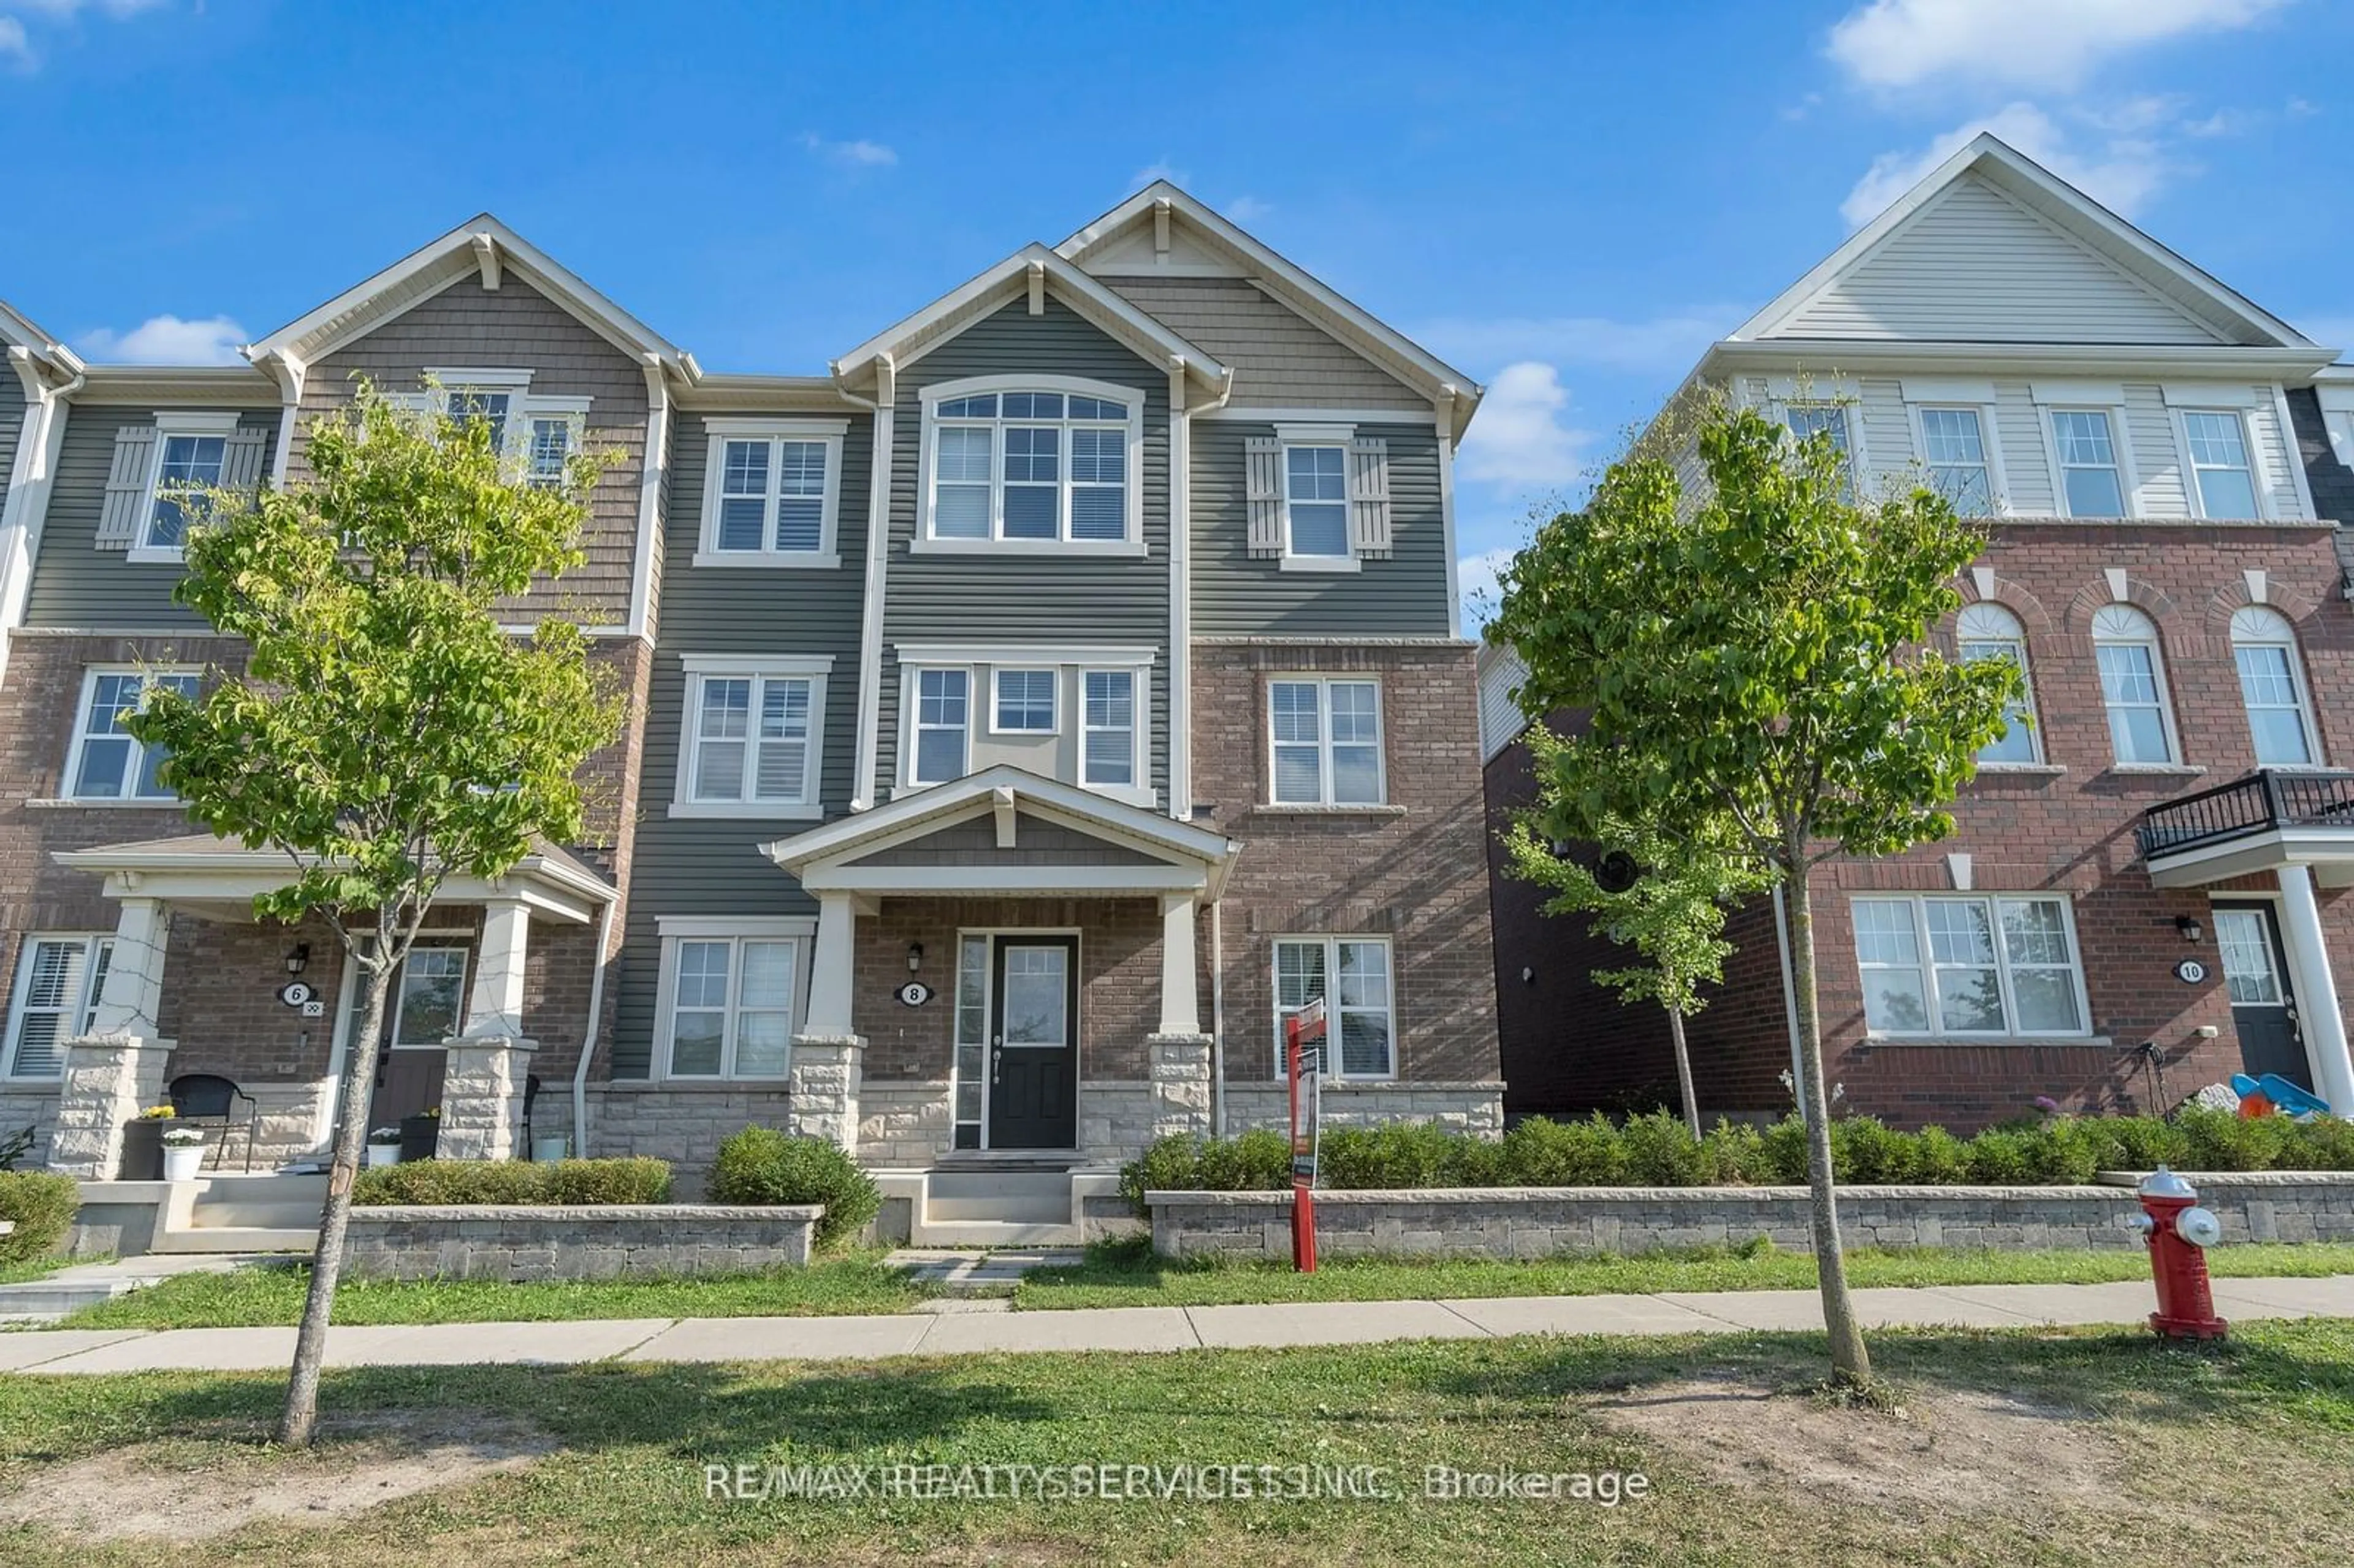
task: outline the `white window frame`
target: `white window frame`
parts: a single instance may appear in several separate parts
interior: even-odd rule
[[[1278,1084],[1288,1080],[1288,1067],[1284,1023],[1290,1011],[1281,1001],[1281,949],[1286,946],[1322,945],[1326,987],[1326,1044],[1324,1058],[1329,1076],[1354,1082],[1393,1082],[1398,1080],[1401,1048],[1398,1032],[1398,981],[1395,942],[1389,935],[1344,933],[1286,933],[1271,938],[1267,954],[1269,995],[1273,1018],[1274,1078]],[[1384,949],[1388,1000],[1385,1008],[1343,1007],[1331,993],[1340,973],[1339,948],[1345,944],[1373,945]],[[1389,1068],[1378,1074],[1348,1073],[1341,1069],[1342,1012],[1384,1012],[1388,1026]]]
[[[2173,706],[2161,639],[2154,620],[2143,609],[2128,603],[2114,602],[2097,609],[2093,618],[2091,641],[2095,660],[2095,680],[2101,683],[2104,715],[2113,769],[2123,771],[2183,771],[2186,763]],[[2168,756],[2162,762],[2127,761],[2118,756],[2115,728],[2110,717],[2113,705],[2107,698],[2105,676],[2097,667],[2100,649],[2109,645],[2143,647],[2147,649]],[[2129,611],[2147,631],[2127,636],[2101,629],[2104,618],[2119,609]]]
[[[1384,683],[1373,673],[1299,673],[1269,674],[1263,687],[1267,721],[1264,732],[1267,747],[1265,779],[1265,807],[1282,810],[1382,810],[1388,807],[1386,756],[1387,732]],[[1370,685],[1374,693],[1376,799],[1369,801],[1336,801],[1334,793],[1331,685]],[[1288,801],[1278,797],[1277,747],[1306,744],[1276,740],[1274,688],[1292,683],[1311,683],[1318,686],[1318,799],[1314,801]]]
[[[649,1074],[653,1081],[705,1084],[734,1082],[780,1086],[790,1081],[791,1041],[804,1027],[813,969],[816,920],[811,916],[662,915],[655,918],[661,945],[655,1024]],[[742,951],[746,941],[782,941],[793,944],[793,992],[789,1008],[787,1061],[779,1074],[744,1077],[737,1073],[737,1024],[744,972]],[[727,942],[731,948],[720,1067],[718,1074],[681,1074],[672,1071],[681,945],[689,942]]]
[[[1278,442],[1278,476],[1283,510],[1283,541],[1278,569],[1285,571],[1348,573],[1362,572],[1363,562],[1357,551],[1353,498],[1354,482],[1352,456],[1356,428],[1352,424],[1278,424],[1275,429]],[[1342,493],[1341,500],[1343,550],[1340,555],[1302,554],[1294,550],[1293,501],[1289,486],[1289,458],[1295,449],[1332,449],[1340,453]]]
[[[681,659],[685,676],[674,787],[668,815],[676,818],[729,818],[779,820],[818,820],[823,816],[823,750],[829,673],[833,661],[832,655],[769,655],[685,654]],[[810,686],[810,724],[802,799],[792,801],[765,800],[746,794],[736,800],[699,800],[695,797],[695,771],[699,745],[703,684],[710,679],[745,679],[754,683],[749,723],[756,724],[762,709],[764,690],[769,682],[804,682]],[[754,786],[758,736],[748,732],[742,787],[747,792]]]
[[[1146,395],[1142,389],[1080,377],[1053,375],[996,375],[938,383],[921,388],[919,523],[909,546],[912,553],[1142,556],[1148,553],[1143,535],[1143,438]],[[1004,417],[1002,411],[990,418],[951,419],[952,428],[988,428],[991,430],[990,535],[986,538],[942,537],[936,534],[938,434],[943,424],[937,409],[944,401],[1005,393],[1043,392],[1119,401],[1126,409],[1123,480],[1123,536],[1114,541],[1071,538],[1073,480],[1069,435],[1074,429],[1120,429],[1111,421],[1014,418],[1015,426],[1055,426],[1061,429],[1056,537],[1050,539],[1011,538],[1004,536]]]
[[[1139,665],[1118,666],[1081,666],[1076,670],[1076,685],[1077,755],[1075,765],[1078,781],[1083,788],[1150,804],[1151,790],[1145,777],[1147,754],[1142,742],[1149,711],[1148,668]],[[1126,675],[1130,682],[1129,778],[1126,782],[1096,780],[1088,778],[1089,756],[1087,737],[1095,733],[1119,733],[1114,726],[1097,726],[1088,723],[1087,684],[1089,676],[1097,675]]]
[[[964,777],[970,772],[976,697],[981,684],[972,665],[939,663],[901,663],[901,702],[904,712],[903,728],[905,738],[901,786],[910,789],[928,788]],[[920,735],[928,729],[946,729],[946,726],[925,726],[920,710],[922,675],[937,673],[962,674],[965,683],[965,721],[962,726],[963,742],[960,772],[944,779],[922,779],[917,776]]]
[[[530,389],[535,372],[529,368],[427,366],[421,374],[437,387],[433,393],[402,394],[392,400],[419,412],[451,418],[451,398],[472,394],[505,394],[509,402],[502,432],[501,455],[520,482],[537,488],[554,488],[534,471],[533,443],[536,420],[561,420],[567,429],[567,463],[585,448],[587,418],[594,400],[583,396],[533,394]]]
[[[1850,898],[1850,936],[1857,930],[1856,906],[1870,902],[1909,906],[1912,915],[1918,970],[1930,1026],[1916,1032],[1866,1027],[1866,1039],[1899,1041],[1935,1040],[2034,1044],[2045,1040],[2094,1038],[2085,979],[2084,957],[2073,916],[2073,899],[2064,894],[2021,891],[1990,890],[1947,894],[1859,893]],[[1994,969],[2007,1027],[2000,1032],[1948,1030],[1941,1025],[1942,1007],[1937,987],[1937,966],[1930,940],[1925,906],[1933,902],[1976,903],[1985,906],[1988,917]],[[2012,969],[2000,920],[2002,904],[2038,903],[2058,905],[2070,957],[2068,967],[2080,1027],[2073,1031],[2042,1030],[2024,1033],[2016,1027],[2019,1016]],[[1860,994],[1866,970],[1858,942],[1857,971]],[[1871,969],[1897,969],[1904,966],[1873,964]]]
[[[1024,737],[1048,736],[1060,735],[1065,670],[1059,666],[1006,664],[990,666],[989,735]],[[1010,674],[1030,675],[1045,674],[1048,678],[1049,699],[1047,722],[1044,726],[1005,725],[1002,722],[1004,677]]]
[[[1934,470],[1939,466],[1932,458],[1927,439],[1926,416],[1935,413],[1967,413],[1977,420],[1988,493],[1988,510],[1983,514],[1961,515],[1994,518],[2011,514],[2007,481],[1997,428],[1995,404],[1948,397],[1907,404],[1915,451],[1919,457],[1921,471],[1932,490],[1936,489]]]
[[[162,477],[170,441],[176,438],[224,440],[224,472],[227,461],[226,440],[239,429],[240,413],[234,411],[168,411],[155,415],[156,429],[146,478],[146,494],[139,512],[136,535],[124,558],[132,564],[179,564],[185,559],[182,545],[153,543],[155,507],[161,497]]]
[[[101,955],[110,960],[116,936],[112,932],[28,931],[22,935],[5,1022],[5,1063],[0,1065],[0,1079],[18,1083],[50,1084],[61,1081],[65,1060],[60,1049],[58,1072],[29,1074],[20,1071],[17,1058],[25,1021],[31,1012],[29,992],[36,950],[39,945],[81,943],[83,951],[80,994],[75,1006],[41,1010],[62,1018],[71,1017],[78,1026],[69,1029],[60,1026],[58,1044],[90,1033],[101,996]]]
[[[176,793],[144,795],[133,792],[145,769],[147,746],[135,738],[122,736],[131,748],[123,778],[123,791],[111,796],[79,794],[75,791],[86,747],[92,740],[118,738],[92,736],[88,728],[99,679],[112,676],[135,676],[140,679],[141,708],[145,705],[153,678],[182,677],[201,682],[202,670],[189,665],[143,666],[112,663],[86,666],[73,718],[73,728],[58,786],[58,799],[82,805],[158,808],[172,808],[181,801]]]
[[[2304,734],[2308,758],[2302,763],[2264,762],[2260,757],[2255,761],[2259,768],[2282,771],[2320,770],[2327,768],[2301,654],[2301,646],[2292,624],[2277,608],[2267,605],[2248,605],[2233,613],[2227,640],[2232,652],[2235,684],[2239,687],[2243,715],[2249,725],[2252,751],[2256,743],[2254,715],[2248,705],[2243,678],[2238,669],[2238,652],[2243,646],[2277,648],[2283,652],[2295,699],[2295,709]],[[2277,623],[2278,630],[2260,636],[2242,636],[2241,622],[2250,610],[2264,611],[2265,619]]]
[[[2238,428],[2245,463],[2244,471],[2255,513],[2254,518],[2222,517],[2229,521],[2270,520],[2275,514],[2253,422],[2248,417],[2249,409],[2219,405],[2174,405],[2169,408],[2174,438],[2180,456],[2186,503],[2191,516],[2212,520],[2220,515],[2209,512],[2200,477],[2203,471],[2236,471],[2224,465],[2198,463],[2189,425],[2193,415],[2232,419]]]
[[[800,418],[709,418],[704,420],[707,447],[699,540],[691,564],[696,567],[740,567],[830,570],[840,567],[838,527],[843,492],[842,467],[848,419]],[[779,450],[780,443],[817,444],[824,447],[825,480],[821,500],[821,537],[815,550],[779,550],[774,546],[782,469]],[[763,503],[761,548],[756,550],[723,549],[719,542],[726,447],[730,441],[765,441],[769,448],[769,482]]]
[[[2123,517],[2146,516],[2137,459],[2130,434],[2127,406],[2122,387],[2111,383],[2032,382],[2031,388],[2037,410],[2052,489],[2054,516],[2075,518],[2067,493],[2066,477],[2069,468],[2097,466],[2064,464],[2054,416],[2062,413],[2098,413],[2105,418],[2109,432]]]
[[[1969,646],[2004,645],[2020,675],[2022,691],[2017,705],[2025,721],[2030,755],[2027,758],[1987,758],[1982,752],[1975,764],[1980,772],[2040,768],[2046,763],[2040,724],[2036,722],[2033,680],[2024,626],[2006,605],[1981,599],[1962,607],[1956,623],[1956,655],[1967,661]],[[1998,630],[1972,630],[1971,621],[1995,618],[2001,618]]]

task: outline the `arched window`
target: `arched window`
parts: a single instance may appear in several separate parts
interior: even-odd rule
[[[2093,635],[2115,762],[2121,767],[2173,765],[2178,762],[2174,723],[2168,707],[2157,627],[2145,613],[2130,605],[2112,602],[2094,614]]]
[[[2306,767],[2317,761],[2315,732],[2293,629],[2287,620],[2274,609],[2253,605],[2236,610],[2231,620],[2231,641],[2258,765],[2267,767]]]
[[[2039,736],[2034,726],[2032,693],[2023,630],[2016,618],[2000,605],[1983,601],[1967,605],[1960,612],[1956,632],[1963,661],[2007,660],[2020,670],[2023,689],[2007,711],[2008,726],[2003,734],[1978,753],[1980,765],[2031,765],[2042,761]]]
[[[931,386],[923,390],[924,521],[914,547],[919,550],[1023,550],[1080,553],[1142,552],[1140,464],[1144,395],[1135,389],[1061,376],[984,376]]]

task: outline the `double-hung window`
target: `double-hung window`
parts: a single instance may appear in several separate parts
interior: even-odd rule
[[[1384,800],[1379,684],[1372,681],[1318,677],[1285,677],[1269,683],[1271,737],[1271,800],[1276,805],[1339,806],[1379,804]]]
[[[1345,559],[1351,556],[1348,518],[1347,447],[1343,444],[1299,444],[1285,446],[1286,552],[1288,556],[1316,559]]]
[[[2006,608],[1981,600],[1964,607],[1958,618],[1957,630],[1960,656],[1964,662],[2005,661],[2019,670],[2022,690],[2007,709],[2005,733],[1979,751],[1977,758],[1981,765],[2031,765],[2042,761],[2033,718],[2033,706],[2024,633],[2018,620]]]
[[[114,941],[111,935],[32,933],[23,942],[7,1022],[5,1062],[0,1064],[0,1077],[27,1079],[55,1079],[62,1075],[65,1041],[91,1032]]]
[[[938,784],[962,777],[968,770],[970,731],[970,695],[971,678],[970,670],[926,668],[907,672],[914,705],[912,754],[908,780],[913,785]]]
[[[2263,516],[2253,474],[2245,424],[2239,412],[2232,410],[2179,410],[2179,418],[2192,479],[2190,498],[2200,516],[2211,519],[2253,520]]]
[[[779,656],[751,659],[717,655],[689,655],[686,659],[686,730],[672,815],[812,818],[821,814],[820,779],[829,656]]]
[[[1872,1033],[1893,1035],[2044,1037],[2089,1033],[2083,980],[2068,900],[2057,895],[1859,896],[1851,903],[1867,1026]]]
[[[1802,443],[1820,433],[1827,436],[1838,460],[1844,491],[1852,495],[1855,485],[1854,459],[1847,407],[1837,403],[1790,403],[1784,407],[1784,421],[1795,442]]]
[[[1276,1076],[1279,1079],[1288,1075],[1285,1022],[1301,1009],[1320,998],[1325,1003],[1327,1030],[1324,1070],[1345,1078],[1386,1079],[1397,1075],[1391,945],[1385,938],[1321,937],[1278,939],[1274,944]]]
[[[804,982],[805,921],[663,916],[663,966],[660,1063],[667,1078],[781,1080],[789,1075],[791,1040]]]
[[[1006,544],[1128,549],[1140,546],[1140,493],[1134,464],[1140,448],[1142,395],[1131,389],[1061,377],[1036,377],[1010,382],[996,377],[927,388],[924,397],[928,476],[926,520],[916,545],[918,549]]]
[[[1136,699],[1137,671],[1129,669],[1084,671],[1081,674],[1082,699],[1081,782],[1086,785],[1132,788],[1138,782]]]
[[[695,566],[832,567],[839,564],[836,540],[843,447],[848,423],[844,420],[713,418],[704,421],[710,446],[705,470],[704,517]]]
[[[2318,760],[2309,702],[2303,679],[2295,632],[2285,616],[2266,606],[2254,605],[2235,611],[2231,621],[2231,641],[2258,766],[2293,768],[2311,767]]]
[[[2072,517],[2121,517],[2126,514],[2126,491],[2109,410],[2102,408],[2052,408],[2049,417],[2054,456],[2059,470],[2064,514]]]
[[[2146,614],[2129,604],[2111,603],[2095,611],[2093,621],[2094,644],[2115,762],[2122,767],[2165,767],[2178,762],[2157,628]]]
[[[571,481],[571,461],[583,447],[589,397],[532,393],[533,370],[519,368],[429,367],[423,373],[432,391],[400,395],[394,400],[418,414],[440,414],[460,429],[482,427],[489,445],[518,482],[535,488],[561,489]]]
[[[223,484],[228,445],[228,432],[180,432],[167,427],[159,429],[156,439],[156,470],[153,484],[153,498],[141,542],[143,549],[176,552],[182,548],[189,523],[199,520],[203,502],[196,493]],[[234,429],[234,416],[229,416],[228,429]]]
[[[1932,485],[1963,516],[1988,516],[1996,511],[1991,471],[1979,408],[1923,407],[1917,411],[1923,450]]]
[[[162,748],[145,745],[130,735],[123,721],[143,708],[153,690],[169,689],[192,698],[197,694],[200,676],[192,671],[98,668],[87,673],[66,770],[66,796],[78,800],[171,800],[176,798],[156,777],[165,755]]]

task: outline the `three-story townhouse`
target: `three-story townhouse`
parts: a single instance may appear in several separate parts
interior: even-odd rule
[[[2027,676],[2016,723],[1981,755],[1948,839],[1885,859],[1835,858],[1817,870],[1813,886],[1827,1074],[1854,1112],[1968,1128],[2034,1113],[2039,1097],[2070,1109],[2161,1109],[2231,1075],[2278,1073],[2343,1107],[2354,1101],[2338,991],[2354,957],[2353,759],[2354,620],[2346,601],[2344,460],[2354,449],[2336,356],[1994,138],[1979,136],[1704,356],[1694,379],[1803,433],[1826,428],[1848,455],[1861,493],[1928,483],[1987,525],[1986,551],[1957,584],[1966,604],[1935,635],[1948,655],[2013,660]],[[1606,954],[1575,920],[1548,920],[1499,866],[1495,895],[1505,1065],[1515,1109],[1570,1110],[1672,1100],[1674,1079],[1657,1009],[1619,1006],[1588,979]],[[1763,900],[1734,916],[1737,953],[1691,1034],[1697,1095],[1705,1114],[1778,1114],[1790,1107],[1783,952]],[[1490,804],[1500,814],[1531,797],[1509,650],[1482,654]]]

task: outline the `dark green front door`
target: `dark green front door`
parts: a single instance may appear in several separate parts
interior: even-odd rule
[[[1077,1021],[1078,1003],[1077,938],[1074,936],[1001,936],[994,939],[990,1051],[989,1148],[1064,1150],[1076,1147]]]

